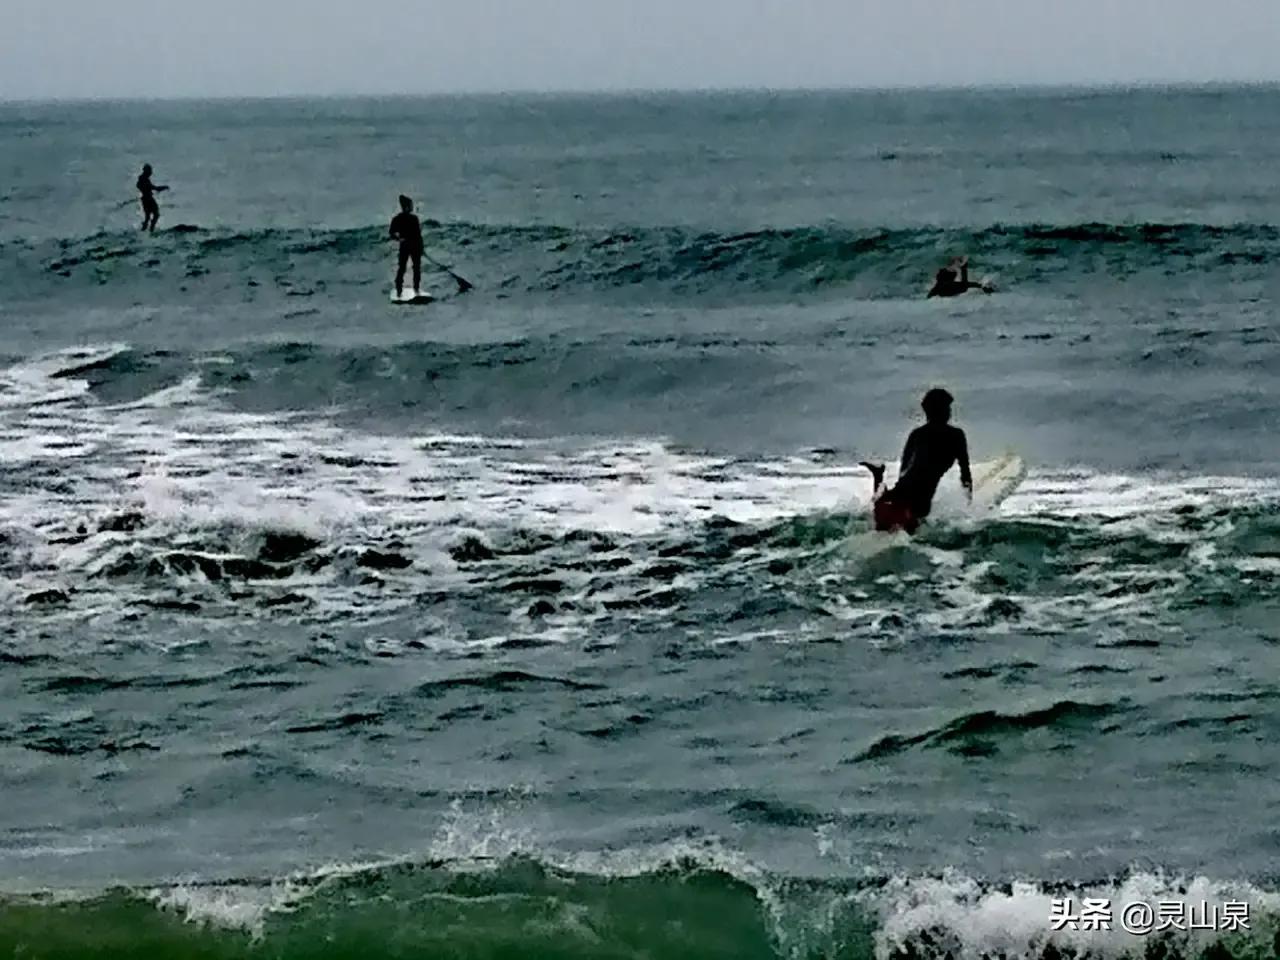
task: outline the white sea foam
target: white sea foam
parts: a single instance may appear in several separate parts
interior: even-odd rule
[[[0,503],[10,562],[33,568],[51,564],[74,583],[127,561],[131,548],[203,552],[247,548],[262,531],[296,532],[333,545],[397,542],[412,561],[418,589],[454,589],[463,584],[450,550],[468,535],[499,549],[512,537],[540,534],[554,539],[585,532],[609,535],[632,555],[657,538],[690,536],[712,517],[757,527],[797,519],[864,529],[871,482],[862,468],[821,457],[737,458],[676,449],[658,440],[526,440],[468,434],[376,435],[348,429],[320,413],[248,413],[229,409],[194,376],[130,404],[100,405],[75,385],[69,401],[47,406],[49,397],[64,397],[70,382],[53,374],[117,355],[122,344],[53,353],[0,371],[0,395],[8,384],[22,388],[0,404],[0,453],[9,467],[23,470],[24,486]],[[1225,566],[1239,576],[1268,576],[1266,558],[1219,556],[1212,540],[1231,531],[1227,521],[1191,533],[1177,524],[1177,511],[1280,501],[1276,481],[1245,478],[1129,477],[1077,469],[1034,470],[992,519],[967,515],[956,484],[945,480],[937,505],[938,524],[965,530],[1003,517],[1070,531],[1082,523],[1105,524],[1108,533],[1188,545],[1187,566],[1155,571],[1140,560],[1120,564],[1100,545],[1095,562],[1061,574],[1072,585],[1045,596],[1010,588],[1002,592],[1022,627],[1041,629],[1078,625],[1101,616],[1150,621],[1151,609],[1178,596],[1195,566],[1211,573]],[[866,595],[851,553],[828,536],[811,547],[760,546],[713,565],[680,572],[668,585],[676,591],[694,591],[710,577],[757,574],[768,564],[801,562],[820,589],[817,605],[848,624],[875,624],[890,607]],[[879,588],[926,579],[939,604],[910,614],[913,624],[935,630],[1009,627],[988,610],[993,595],[980,558],[967,550],[932,548],[927,539],[905,545],[916,560],[880,571]],[[625,573],[598,577],[565,566],[555,571],[575,612],[553,611],[535,625],[512,603],[512,636],[578,638],[586,626],[606,617],[606,600],[624,617],[627,600],[655,587]],[[320,618],[385,616],[412,601],[409,585],[388,587],[380,600],[346,594],[357,587],[307,578],[301,571],[290,588],[311,592],[315,603],[292,613]],[[140,510],[145,526],[130,534],[95,530],[102,518]],[[9,583],[8,596],[49,585],[44,572]],[[439,644],[499,642],[455,633],[438,635]],[[105,594],[96,601],[81,583],[76,604],[109,605]],[[831,570],[809,569],[823,550]],[[216,550],[204,532],[217,532]]]
[[[244,884],[213,885],[183,884],[155,889],[150,892],[150,899],[159,909],[177,911],[187,922],[243,931],[260,938],[270,914],[291,909],[309,892],[309,887],[299,885],[292,880],[286,879],[262,885]]]
[[[1143,903],[1157,911],[1162,903],[1180,904],[1187,909],[1209,905],[1217,916],[1225,902],[1246,902],[1256,923],[1263,911],[1272,915],[1280,904],[1277,895],[1243,883],[1220,882],[1202,877],[1183,878],[1138,871],[1120,882],[1054,892],[1036,883],[1015,883],[1008,889],[990,889],[954,871],[940,877],[895,879],[882,890],[866,895],[866,902],[880,914],[876,956],[887,960],[899,950],[924,939],[943,940],[937,955],[949,955],[958,960],[986,960],[991,957],[1039,958],[1047,944],[1102,958],[1140,958],[1145,956],[1152,935],[1127,931],[1121,917],[1128,904]],[[1052,929],[1053,900],[1070,898],[1077,915],[1085,898],[1105,902],[1115,917],[1110,929]],[[1198,956],[1201,948],[1224,935],[1219,929],[1161,933],[1180,948],[1178,956]]]

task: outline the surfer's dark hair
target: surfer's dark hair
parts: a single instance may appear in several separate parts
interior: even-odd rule
[[[948,391],[942,388],[933,388],[926,393],[922,400],[922,408],[927,413],[936,410],[942,410],[950,407],[955,400]]]
[[[411,209],[412,205],[412,199],[406,195],[399,195],[399,203],[403,209]]]

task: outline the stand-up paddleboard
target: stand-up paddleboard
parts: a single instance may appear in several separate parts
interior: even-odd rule
[[[393,288],[390,294],[391,303],[402,305],[423,305],[432,303],[435,299],[431,294],[421,291],[405,288],[399,296]]]

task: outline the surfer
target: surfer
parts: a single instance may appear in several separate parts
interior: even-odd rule
[[[160,210],[154,194],[168,190],[167,186],[153,184],[151,179],[152,175],[152,168],[150,164],[144,164],[141,174],[137,180],[136,185],[141,195],[141,203],[144,216],[141,228],[144,232],[153,232],[158,221]]]
[[[867,462],[862,463],[872,474],[874,482],[873,507],[875,527],[878,531],[891,532],[901,529],[911,535],[929,514],[938,483],[954,464],[959,464],[961,482],[971,502],[973,486],[965,434],[961,429],[950,425],[953,398],[945,389],[933,388],[925,395],[922,402],[927,422],[910,433],[903,451],[898,482],[891,490],[884,487],[885,465]]]
[[[968,277],[968,256],[962,256],[955,259],[947,266],[940,269],[936,275],[934,284],[928,294],[928,298],[939,297],[952,297],[961,295],[972,289],[980,289],[987,293],[991,293],[992,289],[989,284],[970,281]]]
[[[419,219],[412,213],[413,203],[409,196],[401,195],[399,199],[401,210],[391,221],[389,232],[390,238],[399,241],[398,269],[395,284],[397,298],[402,297],[403,283],[408,262],[412,259],[413,269],[413,289],[415,293],[419,290],[421,281],[421,263],[424,251],[424,246]]]

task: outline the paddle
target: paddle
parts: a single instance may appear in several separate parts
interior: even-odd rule
[[[131,199],[123,201],[117,204],[113,209],[122,209],[131,205],[138,205],[141,201],[141,197],[136,197]],[[157,186],[153,188],[155,193],[167,192],[170,188],[167,185],[163,186]]]
[[[465,293],[474,288],[473,284],[453,271],[450,267],[444,265],[424,253],[423,258],[436,267],[451,276],[457,284],[459,293]]]

